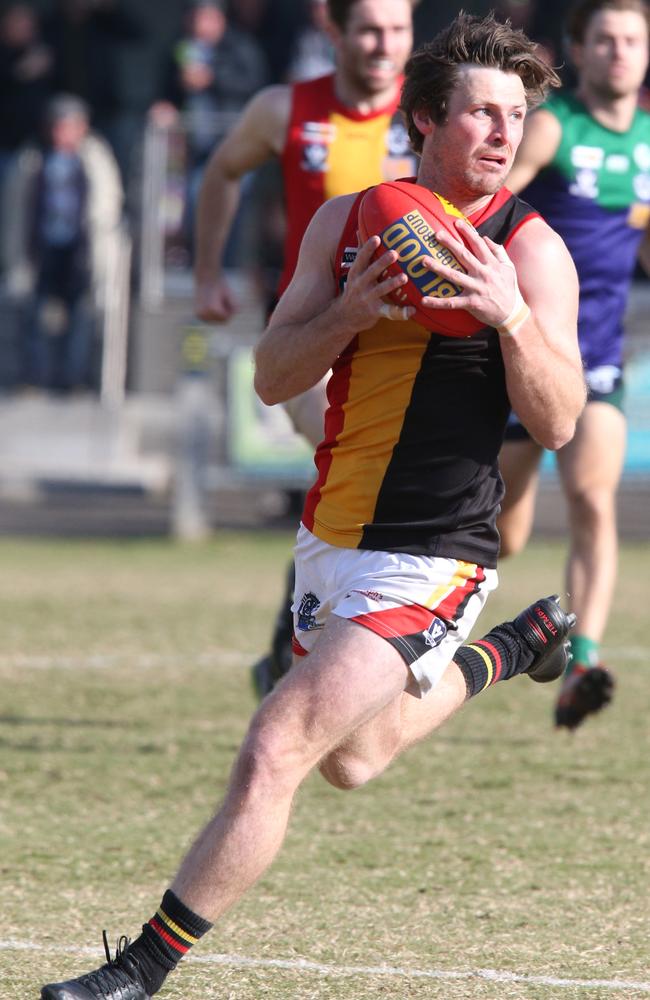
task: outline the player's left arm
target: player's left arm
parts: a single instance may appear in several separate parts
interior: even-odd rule
[[[574,434],[576,421],[585,403],[585,388],[577,336],[578,279],[573,262],[562,239],[541,218],[533,218],[518,229],[507,249],[480,234],[468,223],[460,220],[455,224],[465,243],[442,230],[436,234],[439,241],[449,248],[465,269],[464,274],[430,258],[424,260],[425,266],[462,287],[461,294],[443,299],[423,298],[422,307],[445,310],[466,309],[481,322],[499,331],[509,396],[513,408],[533,438],[544,447],[555,450],[567,443]]]

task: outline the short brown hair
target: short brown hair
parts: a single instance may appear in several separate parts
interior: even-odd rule
[[[421,46],[407,62],[401,101],[401,108],[406,118],[412,146],[416,152],[421,152],[424,139],[412,120],[414,112],[425,110],[436,124],[445,122],[450,96],[458,82],[460,67],[468,64],[511,72],[519,76],[524,86],[528,107],[535,107],[544,99],[550,87],[559,86],[561,81],[556,72],[536,51],[536,45],[521,30],[512,28],[510,21],[498,22],[493,13],[481,18],[461,11],[448,27],[442,30],[432,41]]]
[[[639,13],[645,20],[650,35],[650,8],[644,0],[580,0],[570,8],[567,20],[567,33],[570,41],[575,44],[583,44],[588,26],[593,16],[605,10],[619,12],[633,11]]]
[[[350,11],[360,0],[327,0],[328,15],[330,19],[339,29],[344,30],[346,26]],[[420,0],[409,0],[411,7],[414,8],[419,4]]]

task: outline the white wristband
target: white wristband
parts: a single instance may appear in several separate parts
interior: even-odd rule
[[[530,315],[530,308],[525,302],[517,286],[515,303],[511,312],[496,328],[497,332],[502,336],[514,336]]]

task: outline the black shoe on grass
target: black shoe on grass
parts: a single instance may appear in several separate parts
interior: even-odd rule
[[[46,985],[41,989],[41,1000],[150,1000],[144,986],[136,960],[128,954],[129,939],[123,936],[118,940],[115,958],[111,959],[105,930],[103,936],[107,962],[98,969],[75,979]]]
[[[571,731],[577,728],[588,715],[598,712],[612,700],[615,682],[613,676],[607,668],[601,665],[589,668],[580,664],[576,664],[564,681],[560,693],[555,710],[555,723],[557,727],[564,727]]]
[[[559,605],[559,595],[554,595],[535,602],[514,619],[513,626],[534,654],[533,662],[526,672],[531,679],[539,683],[547,683],[555,680],[563,674],[571,656],[567,637],[570,630],[575,624],[576,616],[572,613],[566,614]]]

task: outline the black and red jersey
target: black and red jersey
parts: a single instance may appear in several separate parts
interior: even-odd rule
[[[498,553],[496,517],[503,490],[497,461],[509,408],[498,334],[489,327],[463,340],[440,335],[411,320],[400,323],[381,318],[374,327],[357,335],[335,363],[329,385],[324,439],[316,451],[317,480],[307,496],[302,522],[314,534],[332,545],[448,557],[494,567]],[[504,188],[470,220],[482,235],[506,246],[519,227],[538,214]],[[357,244],[357,215],[361,194],[351,209],[337,250],[335,279],[341,287]]]

